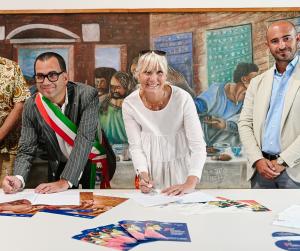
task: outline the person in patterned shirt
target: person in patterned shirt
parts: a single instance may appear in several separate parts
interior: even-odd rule
[[[19,66],[14,62],[6,58],[0,57],[0,187],[3,179],[6,175],[12,175],[14,162],[17,151],[21,128],[21,118],[24,102],[30,95],[26,83]]]

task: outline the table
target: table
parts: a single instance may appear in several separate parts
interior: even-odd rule
[[[233,199],[253,199],[271,209],[273,212],[255,213],[216,213],[197,215],[191,215],[187,216],[176,212],[167,212],[164,210],[153,208],[144,208],[137,204],[133,200],[129,200],[92,220],[64,216],[60,215],[41,213],[37,214],[31,218],[0,217],[0,244],[1,250],[18,251],[52,251],[69,250],[73,251],[114,250],[71,239],[71,237],[84,229],[109,224],[116,223],[120,220],[126,219],[139,220],[153,220],[179,222],[187,222],[192,243],[180,242],[150,242],[136,247],[132,250],[159,251],[159,250],[186,251],[196,251],[200,250],[211,251],[255,251],[270,251],[281,250],[274,245],[274,241],[270,234],[276,231],[287,231],[300,233],[300,230],[280,227],[271,224],[276,214],[291,205],[300,203],[300,190],[255,190],[245,189],[236,190],[232,189],[230,190],[201,190],[215,196],[224,196]],[[124,196],[133,190],[112,190],[94,190],[95,194],[118,196]]]
[[[250,182],[248,182],[246,178],[247,172],[247,159],[244,157],[236,157],[229,161],[220,161],[212,160],[208,156],[203,169],[201,180],[197,187],[206,189],[213,188],[219,189],[220,188],[250,188]],[[135,175],[132,161],[117,161],[116,171],[111,182],[111,186],[114,188],[130,189],[134,188],[134,177]]]

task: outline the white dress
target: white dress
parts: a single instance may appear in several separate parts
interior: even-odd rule
[[[195,105],[190,95],[185,91],[175,86],[171,86],[172,90],[170,100],[164,109],[157,111],[153,111],[145,107],[139,95],[139,90],[137,90],[125,98],[122,108],[124,122],[129,144],[129,148],[132,158],[134,167],[137,172],[148,172],[150,176],[154,181],[156,188],[164,188],[172,185],[185,183],[187,176],[193,175],[200,179],[206,158],[206,145],[204,140],[200,122],[197,114]]]

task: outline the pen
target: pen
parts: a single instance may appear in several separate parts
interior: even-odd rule
[[[135,171],[137,172],[137,176],[138,176],[140,181],[143,180],[144,182],[145,183],[146,183],[148,188],[152,188],[150,189],[153,190],[153,186],[150,182],[151,178],[149,176],[149,172],[148,175],[148,179],[146,179],[143,177],[142,176],[138,169]],[[151,185],[151,187],[148,186]]]

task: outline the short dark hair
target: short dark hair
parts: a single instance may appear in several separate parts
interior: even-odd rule
[[[112,77],[116,72],[117,71],[113,68],[109,67],[97,67],[99,68],[95,68],[94,72],[95,74],[95,78],[103,78],[105,79],[107,84],[109,85],[110,82]]]
[[[34,74],[36,74],[36,65],[37,61],[46,61],[51,58],[53,57],[57,59],[62,72],[66,72],[66,65],[65,61],[61,55],[57,53],[53,52],[45,52],[41,54],[35,59],[34,66]]]
[[[236,84],[237,83],[241,82],[241,78],[248,75],[252,72],[258,72],[259,70],[259,69],[257,65],[252,63],[248,63],[242,62],[237,65],[235,70],[234,71],[233,76],[233,80]]]

